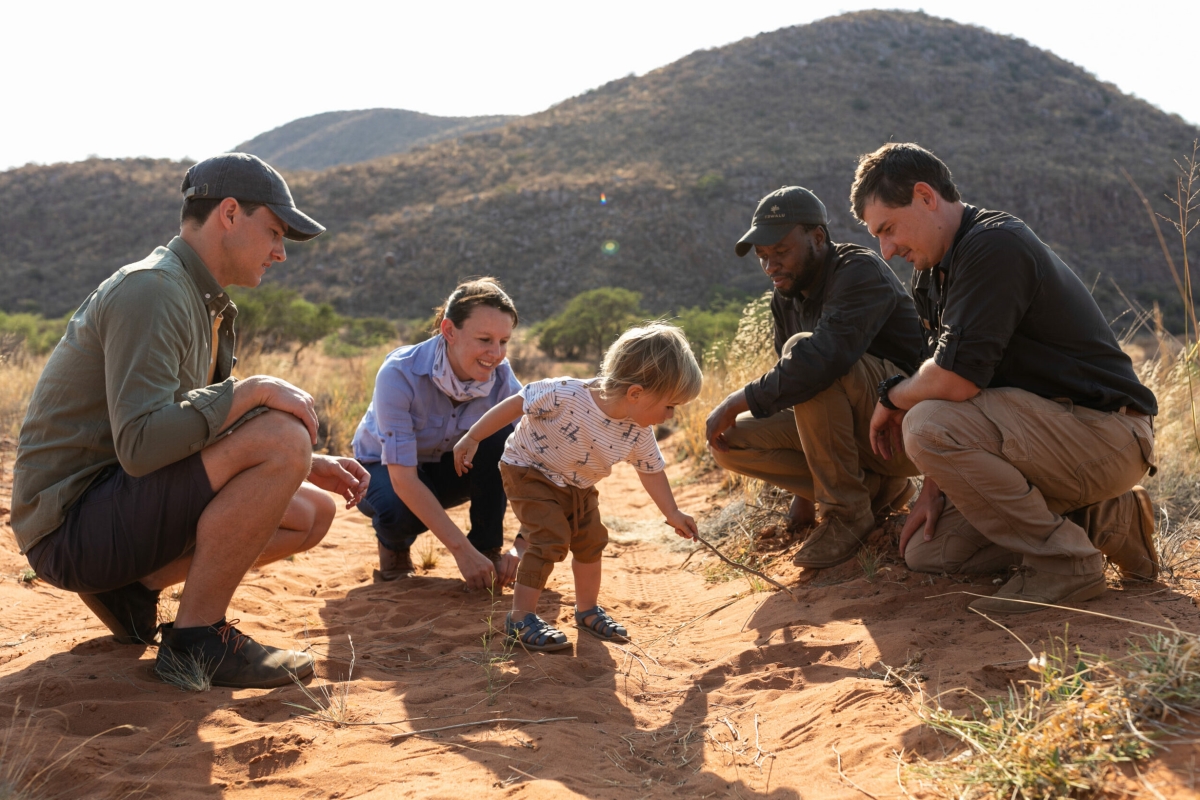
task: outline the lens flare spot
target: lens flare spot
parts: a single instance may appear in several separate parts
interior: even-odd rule
[[[602,192],[600,195],[600,204],[602,205],[606,205],[607,201],[606,194]]]
[[[603,243],[601,250],[602,249],[603,254],[611,256],[617,254],[620,248],[620,246],[618,242],[614,240],[608,240]]]

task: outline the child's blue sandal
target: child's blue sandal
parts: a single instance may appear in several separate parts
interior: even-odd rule
[[[571,647],[571,643],[563,633],[546,622],[533,612],[527,613],[523,619],[515,621],[511,618],[513,613],[509,612],[506,617],[505,627],[507,636],[526,649],[532,651],[556,651]]]
[[[606,641],[621,642],[629,642],[628,633],[625,627],[617,622],[601,607],[597,605],[593,608],[581,611],[576,608],[575,615],[576,626]],[[585,621],[590,617],[592,618],[590,622]]]

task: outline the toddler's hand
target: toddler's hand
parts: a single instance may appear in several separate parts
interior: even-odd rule
[[[693,539],[699,530],[693,517],[677,509],[676,511],[668,515],[666,522],[674,528],[679,536],[686,539]]]
[[[479,442],[473,439],[468,431],[453,448],[454,456],[454,462],[457,475],[461,477],[473,466],[472,460],[479,446]]]

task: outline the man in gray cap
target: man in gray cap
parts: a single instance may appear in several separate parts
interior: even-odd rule
[[[157,597],[163,588],[187,580],[175,620],[164,624],[155,668],[165,679],[200,664],[210,671],[213,685],[272,688],[313,672],[311,655],[259,645],[225,619],[226,607],[248,569],[315,546],[328,530],[336,508],[326,489],[355,505],[367,488],[368,474],[352,459],[312,455],[318,426],[311,395],[269,375],[233,379],[236,309],[224,289],[231,285],[255,287],[270,266],[285,259],[284,238],[304,242],[325,229],[297,209],[281,175],[255,156],[231,152],[194,165],[184,177],[180,235],[109,277],[79,306],[37,383],[20,436],[14,476],[11,524],[21,549],[42,580],[78,595],[123,644],[150,644],[157,635]]]
[[[888,461],[876,455],[870,446],[869,427],[880,381],[896,373],[910,374],[920,361],[922,341],[913,302],[888,266],[870,249],[830,241],[825,207],[811,191],[795,185],[772,192],[759,203],[750,228],[734,248],[739,257],[753,249],[773,287],[771,306],[778,363],[765,374],[729,396],[707,417],[707,439],[717,463],[728,470],[760,479],[794,493],[790,522],[796,530],[813,526],[794,561],[807,568],[828,568],[851,558],[875,526],[875,514],[901,508],[916,491],[908,478],[919,472],[899,455]]]

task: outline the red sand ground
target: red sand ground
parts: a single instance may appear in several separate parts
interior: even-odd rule
[[[672,537],[630,470],[620,469],[601,486],[602,512],[614,529],[601,601],[629,628],[637,646],[608,645],[569,626],[573,596],[569,567],[556,570],[543,601],[543,616],[560,620],[576,647],[558,654],[518,654],[497,668],[490,694],[481,639],[492,604],[486,592],[465,593],[449,556],[407,583],[371,584],[375,544],[358,512],[340,513],[326,540],[314,550],[249,575],[229,610],[244,630],[270,644],[311,646],[320,659],[310,691],[347,675],[352,643],[356,661],[347,699],[352,726],[338,727],[312,719],[291,704],[312,705],[298,688],[187,693],[157,681],[152,671],[154,649],[117,645],[75,595],[18,580],[25,563],[7,530],[0,531],[0,703],[12,721],[2,765],[29,753],[36,765],[76,749],[51,772],[44,794],[53,797],[150,797],[361,798],[425,797],[610,798],[656,797],[899,798],[897,753],[936,756],[954,744],[918,724],[911,696],[874,676],[920,652],[927,691],[963,686],[987,696],[1002,694],[1010,681],[1028,679],[1025,649],[1007,633],[966,610],[966,591],[991,591],[991,581],[966,582],[912,574],[894,564],[868,582],[856,562],[802,578],[790,566],[779,573],[796,588],[797,602],[780,593],[749,593],[746,580],[707,584],[700,572],[678,570],[689,548]],[[1072,612],[1047,611],[1009,620],[1012,631],[1037,650],[1070,626],[1070,639],[1088,651],[1120,653],[1134,626]],[[1197,605],[1177,588],[1142,584],[1112,591],[1086,609],[1197,630]],[[1120,785],[1148,796],[1195,797],[1197,746],[1182,745],[1141,769],[1154,792],[1131,780]],[[698,515],[726,502],[712,479],[677,488],[680,505]],[[496,723],[393,741],[396,733],[498,718],[542,719],[572,718],[543,724]],[[0,528],[6,528],[12,448],[0,448]],[[495,603],[498,625],[510,599],[507,593]]]

